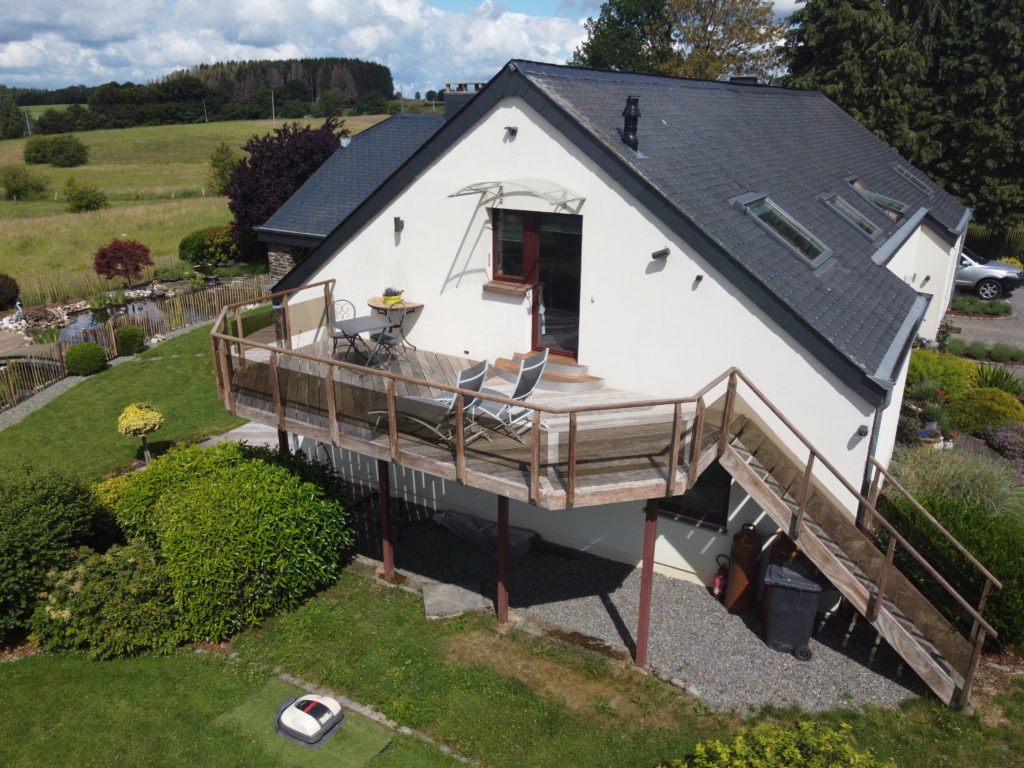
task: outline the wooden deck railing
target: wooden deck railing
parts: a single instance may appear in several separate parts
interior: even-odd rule
[[[803,530],[816,465],[822,467],[866,510],[867,519],[884,528],[890,537],[883,568],[876,585],[868,619],[876,618],[886,596],[886,585],[894,563],[895,547],[900,546],[960,607],[973,622],[969,638],[975,648],[960,696],[962,703],[966,702],[985,638],[998,632],[981,616],[992,587],[1001,588],[1001,583],[893,478],[875,458],[868,457],[875,477],[866,499],[740,369],[733,367],[719,374],[691,396],[650,399],[622,403],[559,407],[514,401],[504,397],[460,389],[449,384],[384,371],[291,349],[287,303],[297,292],[323,288],[322,324],[311,332],[325,332],[330,321],[334,280],[267,295],[263,301],[278,300],[283,312],[283,336],[276,346],[245,339],[242,303],[225,306],[215,323],[211,336],[219,391],[225,409],[236,413],[231,386],[234,362],[229,347],[235,346],[237,363],[245,365],[245,349],[262,349],[268,353],[276,422],[282,430],[286,422],[279,380],[280,358],[284,356],[311,361],[324,367],[326,382],[334,382],[334,369],[347,369],[365,377],[383,378],[388,418],[388,452],[392,461],[399,462],[404,458],[397,422],[397,384],[403,383],[451,393],[456,397],[453,451],[456,480],[465,483],[468,477],[462,403],[468,396],[531,409],[529,501],[536,503],[540,498],[542,420],[544,416],[568,418],[568,456],[565,489],[567,507],[573,506],[577,492],[578,422],[581,414],[658,407],[672,407],[672,435],[664,482],[658,490],[665,496],[675,496],[678,490],[677,472],[683,467],[683,434],[689,431],[690,441],[686,458],[687,487],[696,480],[704,447],[709,395],[726,383],[721,421],[717,436],[719,455],[732,439],[732,426],[738,403],[744,403],[740,385],[775,416],[784,427],[808,452],[798,506],[790,535],[797,539]],[[883,477],[919,511],[925,521],[941,533],[985,579],[980,603],[972,605],[876,509],[880,483]],[[335,445],[341,443],[333,386],[327,385],[326,394],[330,435]],[[684,427],[683,409],[692,405],[695,417],[690,428]],[[230,314],[234,321],[233,334],[227,332],[226,321]]]

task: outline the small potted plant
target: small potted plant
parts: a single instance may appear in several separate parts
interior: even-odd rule
[[[391,306],[401,301],[403,296],[403,289],[392,287],[386,287],[383,292],[382,297],[383,303],[387,306]]]

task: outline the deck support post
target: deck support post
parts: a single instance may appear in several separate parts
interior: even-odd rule
[[[654,556],[657,528],[658,500],[649,498],[646,503],[639,608],[639,614],[634,662],[636,666],[647,667],[647,657],[653,578]]]
[[[388,462],[378,459],[377,466],[379,496],[378,503],[382,545],[383,579],[391,584],[394,580],[394,556],[392,536],[392,525],[390,511],[390,489],[389,466]]]
[[[277,429],[278,445],[279,451],[282,453],[288,453],[290,452],[288,436],[288,431],[279,428]]]
[[[497,553],[498,572],[497,589],[497,616],[499,623],[504,624],[508,622],[508,549],[509,533],[508,510],[508,498],[504,496],[498,496],[498,520]]]

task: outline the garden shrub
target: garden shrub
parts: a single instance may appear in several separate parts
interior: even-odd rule
[[[239,250],[234,235],[234,228],[231,223],[220,227],[212,227],[206,230],[204,237],[204,245],[207,261],[211,263],[221,263],[233,260],[238,256]]]
[[[193,639],[219,640],[259,622],[262,618],[298,605],[299,601],[340,575],[345,551],[353,541],[344,506],[281,467],[250,459],[239,466],[190,481],[174,493],[165,495],[158,504],[159,550],[167,564],[176,603],[180,608],[182,623]]]
[[[988,354],[988,348],[982,341],[972,341],[967,346],[965,353],[968,356],[976,360],[984,360]]]
[[[973,386],[977,378],[977,364],[949,353],[944,353],[937,350],[921,348],[913,350],[908,371],[907,382],[916,382],[924,380],[937,382],[947,396],[952,397]]]
[[[62,188],[62,193],[67,203],[67,211],[73,213],[93,211],[108,207],[107,197],[98,187],[84,182],[80,182],[73,177],[69,177],[65,182]]]
[[[936,403],[940,403],[944,400],[941,395],[942,391],[938,382],[926,380],[923,380],[912,383],[908,383],[905,389],[904,397],[911,400]]]
[[[849,725],[841,724],[839,729],[809,721],[803,721],[793,728],[770,722],[761,723],[750,728],[742,728],[729,744],[717,739],[707,740],[696,745],[692,759],[670,761],[670,768],[895,768],[895,762],[878,760],[869,750],[859,750],[855,747]]]
[[[69,347],[65,355],[65,366],[69,375],[88,376],[104,369],[106,362],[106,356],[103,347],[94,342],[83,342]]]
[[[26,164],[45,164],[49,162],[49,153],[50,143],[48,137],[39,135],[34,135],[27,139],[23,149],[23,159]]]
[[[6,274],[0,273],[0,308],[5,308],[13,305],[18,298],[20,289],[15,279]]]
[[[126,473],[112,476],[92,484],[92,492],[98,504],[108,513],[113,516],[124,488],[131,479],[131,475]]]
[[[1003,343],[996,343],[989,351],[989,356],[992,361],[1003,363],[1009,361],[1012,355],[1012,347]]]
[[[983,310],[985,314],[996,316],[1000,316],[1008,314],[1012,311],[1012,309],[1009,303],[1005,301],[997,299],[993,299],[983,303]]]
[[[49,137],[48,162],[55,167],[74,167],[87,164],[89,155],[89,148],[76,136],[68,134]]]
[[[969,390],[950,401],[950,415],[954,425],[963,432],[974,433],[988,426],[999,423],[1024,421],[1024,406],[1010,394],[1000,389],[988,387]]]
[[[96,273],[101,276],[110,279],[117,277],[121,277],[128,281],[138,280],[142,273],[144,267],[153,265],[149,247],[137,241],[131,240],[122,240],[115,238],[111,242],[97,250],[94,255],[93,266]]]
[[[947,352],[953,355],[962,356],[966,348],[966,341],[958,338],[956,339],[952,339],[948,341],[945,348]]]
[[[991,425],[981,430],[980,435],[987,445],[1009,461],[1008,469],[1019,484],[1024,485],[1024,424],[1018,422]]]
[[[178,254],[180,259],[194,265],[206,263],[206,254],[205,237],[207,228],[202,228],[191,232],[182,238],[179,244],[179,250]]]
[[[977,298],[972,296],[964,295],[958,295],[953,298],[950,307],[953,311],[965,312],[967,308],[977,303]]]
[[[129,324],[117,328],[114,333],[116,349],[119,356],[124,356],[133,355],[142,351],[144,347],[145,337],[143,330],[138,326]]]
[[[1018,348],[1013,348],[1011,351],[1011,360],[1014,362],[1024,362],[1024,349]]]
[[[963,546],[1004,585],[1001,590],[992,589],[983,615],[1000,635],[991,644],[1001,647],[1024,647],[1024,571],[1021,567],[1021,553],[1024,549],[1024,519],[1015,515],[992,515],[977,505],[940,495],[925,495],[917,499]],[[985,580],[963,557],[944,536],[924,520],[908,499],[900,499],[884,505],[884,516],[952,585],[970,604],[977,605]],[[950,606],[947,616],[959,615],[959,609],[954,607],[943,589],[931,583],[931,578],[920,572],[916,580],[921,588],[931,593],[936,601]],[[962,628],[970,630],[969,619],[963,619]]]
[[[26,200],[41,196],[46,188],[46,180],[39,174],[23,166],[13,165],[0,167],[0,184],[4,189],[4,200]]]
[[[163,267],[155,269],[153,275],[155,281],[162,281],[166,282],[182,280],[186,280],[193,274],[193,270],[190,266],[183,265],[179,266]]]
[[[0,641],[24,627],[32,612],[38,593],[44,588],[47,571],[62,564],[70,550],[81,545],[105,546],[108,542],[97,534],[97,522],[103,513],[87,487],[79,482],[56,474],[42,473],[28,466],[6,471],[0,479]]]
[[[1024,515],[1024,488],[1004,462],[984,454],[955,451],[938,451],[929,446],[896,446],[889,469],[896,478],[913,496],[938,495],[973,504],[992,514]]]
[[[1024,381],[1011,371],[1003,367],[995,365],[980,365],[978,369],[978,377],[977,386],[984,388],[994,388],[1001,389],[1015,396],[1024,395]]]
[[[166,567],[158,561],[153,551],[140,544],[112,548],[103,555],[87,550],[79,551],[77,561],[70,568],[51,577],[44,600],[37,605],[31,620],[32,633],[46,649],[86,650],[91,658],[102,659],[132,655],[147,651],[170,652],[181,642],[180,622]]]

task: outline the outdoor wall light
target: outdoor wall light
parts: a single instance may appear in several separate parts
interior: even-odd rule
[[[505,141],[511,141],[515,139],[517,135],[518,131],[518,126],[505,126]]]
[[[343,136],[345,137],[340,137],[339,141],[341,148],[345,148],[349,146],[351,142],[351,138],[347,136]]]
[[[695,286],[700,284],[704,277],[703,274],[697,274],[694,280],[694,284]]]
[[[929,282],[931,278],[931,276],[930,275],[926,275],[921,284],[923,286]]]
[[[404,228],[404,222],[402,218],[395,216],[394,219],[394,232],[398,233],[402,232]]]
[[[666,247],[657,251],[656,251],[651,254],[651,258],[655,260],[667,258],[670,252],[670,248]]]
[[[857,434],[860,437],[866,437],[869,433],[869,429],[867,425],[862,425],[858,427]]]

